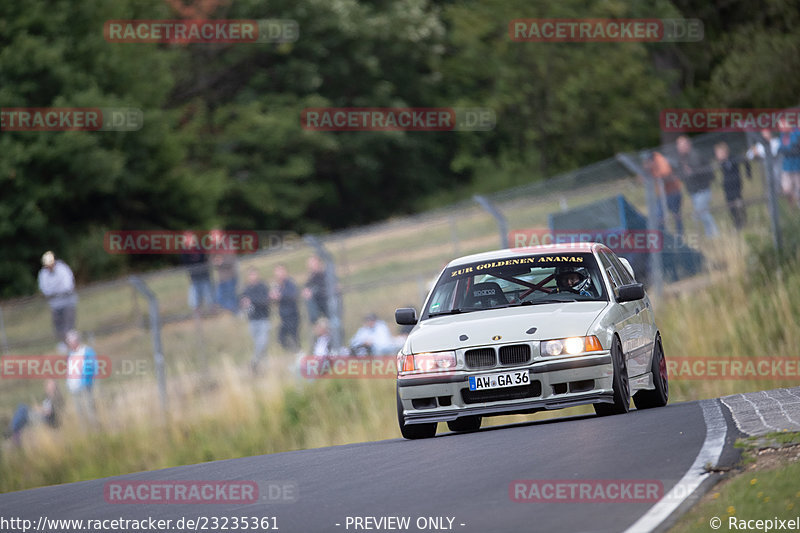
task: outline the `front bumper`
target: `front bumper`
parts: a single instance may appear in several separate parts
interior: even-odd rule
[[[556,409],[594,403],[613,403],[613,364],[609,351],[586,355],[543,360],[539,359],[526,365],[488,369],[479,371],[462,370],[440,374],[417,375],[410,377],[398,377],[398,391],[406,424],[452,421],[460,417],[474,415],[489,416],[518,413],[528,413],[548,409]],[[486,398],[482,401],[480,396],[469,392],[468,377],[503,372],[511,372],[528,369],[531,385],[484,391]]]

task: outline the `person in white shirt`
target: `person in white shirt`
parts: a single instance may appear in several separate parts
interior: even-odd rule
[[[781,139],[777,136],[773,136],[771,131],[767,129],[763,129],[760,133],[769,146],[772,158],[772,176],[774,181],[779,184],[782,170],[783,156],[778,152],[781,145]],[[757,142],[747,150],[746,157],[748,161],[761,160],[765,165],[766,157],[765,150],[763,144]]]
[[[313,327],[315,336],[312,349],[312,355],[315,357],[324,357],[333,355],[332,338],[330,334],[330,329],[328,320],[324,317],[322,317],[317,319]]]
[[[352,338],[350,342],[350,347],[353,354],[358,356],[371,355],[386,355],[396,353],[396,343],[386,323],[378,318],[374,313],[371,313],[364,318],[364,324],[356,333]]]
[[[51,310],[54,331],[59,342],[64,342],[66,333],[75,328],[76,316],[76,309],[78,298],[75,289],[74,275],[69,266],[61,260],[56,260],[52,251],[46,251],[42,257],[42,268],[39,272],[38,277],[39,289],[47,299]]]

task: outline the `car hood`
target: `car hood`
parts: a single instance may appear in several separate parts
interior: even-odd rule
[[[409,336],[408,347],[412,353],[447,350],[483,345],[502,344],[559,338],[584,335],[600,313],[607,306],[609,302],[569,302],[480,311],[430,318],[420,323]],[[532,328],[537,328],[531,333],[526,332]],[[461,340],[461,336],[466,336],[467,340]]]

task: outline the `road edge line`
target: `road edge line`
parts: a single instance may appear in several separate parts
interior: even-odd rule
[[[668,519],[679,506],[685,502],[710,475],[705,469],[706,464],[716,465],[723,451],[726,439],[728,427],[720,406],[719,398],[712,400],[704,400],[700,402],[706,427],[706,436],[702,446],[696,458],[685,474],[667,494],[627,529],[623,533],[638,533],[654,531]]]

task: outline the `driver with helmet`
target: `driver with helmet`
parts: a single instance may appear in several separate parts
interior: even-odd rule
[[[591,279],[584,273],[577,270],[569,269],[558,272],[555,276],[556,284],[559,292],[570,292],[584,296],[593,296],[589,290],[591,283]]]

